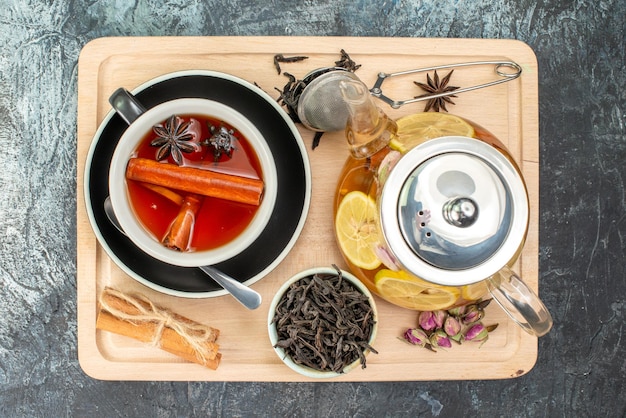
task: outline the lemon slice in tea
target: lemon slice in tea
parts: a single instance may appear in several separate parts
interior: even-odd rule
[[[390,141],[390,147],[400,152],[405,153],[419,144],[427,140],[447,136],[459,136],[474,137],[474,128],[466,121],[459,117],[453,115],[436,112],[423,112],[403,117],[397,120],[398,130],[398,136],[394,138]]]
[[[488,293],[488,289],[486,281],[482,281],[480,282],[464,286],[461,289],[461,294],[463,298],[467,301],[474,301],[479,299],[484,296]]]
[[[383,298],[394,304],[410,309],[422,311],[431,311],[450,308],[457,300],[460,294],[456,288],[440,286],[423,281],[413,277],[403,271],[395,271],[383,269],[376,274],[375,279],[376,289]]]
[[[380,266],[381,262],[376,255],[373,249],[378,242],[379,238],[376,222],[376,205],[373,199],[361,191],[352,191],[345,196],[341,202],[337,211],[335,221],[335,230],[338,243],[343,253],[348,260],[356,266],[365,269],[372,270]]]

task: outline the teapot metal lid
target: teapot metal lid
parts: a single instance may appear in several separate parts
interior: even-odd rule
[[[459,286],[480,281],[494,274],[515,257],[522,246],[527,231],[529,212],[526,188],[516,166],[505,154],[489,144],[472,138],[454,136],[430,140],[416,147],[403,156],[391,172],[384,185],[380,199],[380,213],[382,230],[387,246],[402,266],[415,275],[437,284]]]

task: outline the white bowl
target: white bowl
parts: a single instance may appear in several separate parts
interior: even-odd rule
[[[343,373],[339,373],[331,371],[322,371],[299,364],[295,363],[282,347],[274,347],[278,341],[278,334],[276,326],[273,321],[278,304],[290,285],[306,277],[321,273],[324,274],[337,274],[337,269],[326,267],[319,267],[306,270],[296,274],[284,283],[276,293],[270,305],[268,317],[268,327],[269,337],[271,344],[279,358],[291,369],[305,376],[313,378],[331,378],[343,375],[353,370],[361,365],[360,358],[343,368]],[[372,309],[375,322],[368,343],[372,346],[377,334],[378,322],[378,314],[374,299],[371,293],[364,284],[351,273],[341,270],[342,277],[350,283],[368,298],[368,301]],[[365,350],[364,355],[368,355],[370,350]]]
[[[109,191],[112,205],[118,221],[129,238],[144,252],[157,259],[170,264],[186,267],[193,267],[216,264],[236,256],[256,240],[266,226],[271,216],[277,196],[277,175],[272,153],[260,132],[245,116],[225,105],[208,99],[187,98],[168,101],[149,109],[133,122],[129,126],[120,139],[112,158],[109,175]],[[173,114],[193,114],[209,116],[223,121],[242,133],[256,152],[263,173],[264,189],[262,201],[249,225],[234,239],[228,243],[216,248],[202,251],[186,252],[175,251],[164,246],[150,234],[140,222],[135,214],[129,199],[126,183],[126,168],[128,161],[141,141],[153,126],[169,118]]]

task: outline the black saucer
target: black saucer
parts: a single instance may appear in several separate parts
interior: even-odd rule
[[[293,123],[271,97],[255,86],[230,75],[208,71],[184,71],[163,76],[148,82],[132,92],[147,109],[166,101],[181,98],[204,98],[220,102],[240,112],[254,124],[268,143],[276,163],[278,182],[278,192],[274,211],[268,224],[257,240],[241,254],[214,266],[240,281],[250,284],[262,278],[280,263],[292,248],[302,229],[309,208],[311,189],[311,174],[307,155],[302,140]],[[87,209],[92,226],[101,245],[118,266],[133,278],[154,289],[165,293],[186,297],[206,297],[226,294],[223,289],[197,268],[180,267],[161,262],[140,251],[134,244],[111,225],[105,214],[103,204],[109,193],[108,187],[109,167],[114,150],[127,125],[113,110],[107,116],[99,128],[90,147],[85,174],[85,197]]]

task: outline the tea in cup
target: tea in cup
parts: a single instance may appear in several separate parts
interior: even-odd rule
[[[247,118],[228,106],[211,100],[194,98],[177,99],[165,102],[145,111],[131,94],[122,90],[116,92],[117,110],[130,124],[120,139],[112,158],[109,174],[109,193],[115,214],[122,228],[135,245],[154,258],[170,264],[188,267],[217,264],[239,254],[257,239],[269,221],[277,197],[277,174],[271,150],[260,132]]]

